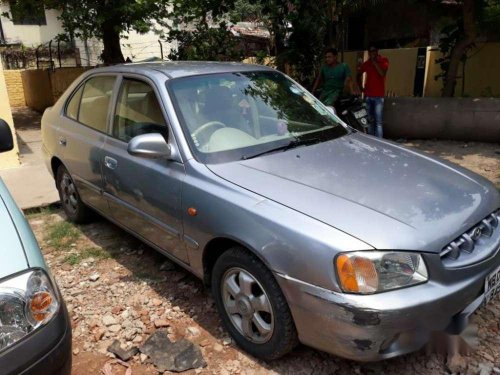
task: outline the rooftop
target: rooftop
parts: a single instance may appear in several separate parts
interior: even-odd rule
[[[139,72],[145,70],[153,70],[161,72],[168,76],[170,78],[175,78],[198,75],[218,73],[237,72],[264,70],[274,70],[268,67],[260,65],[239,63],[240,62],[224,62],[202,61],[177,61],[173,62],[163,62],[141,63],[122,64],[113,66],[99,68],[98,70],[110,72]]]

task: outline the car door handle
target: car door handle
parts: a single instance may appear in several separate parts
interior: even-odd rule
[[[117,160],[108,156],[107,155],[104,159],[104,163],[106,167],[112,170],[116,169],[116,168],[118,164]]]
[[[67,140],[65,138],[61,137],[59,139],[59,144],[62,146],[66,146],[67,144]]]

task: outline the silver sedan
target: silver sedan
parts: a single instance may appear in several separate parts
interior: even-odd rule
[[[231,63],[184,63],[134,64],[90,70],[77,80],[43,116],[42,128],[47,167],[53,173],[67,217],[78,224],[89,220],[96,211],[201,278],[211,288],[224,325],[239,346],[258,358],[275,359],[292,350],[299,341],[318,349],[360,361],[381,360],[420,349],[435,330],[458,335],[464,328],[473,312],[500,292],[500,196],[494,186],[482,177],[449,163],[361,133],[349,128],[301,86],[279,72],[266,67]]]

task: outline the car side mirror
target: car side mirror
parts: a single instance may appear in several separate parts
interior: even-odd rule
[[[2,119],[0,119],[0,153],[10,151],[14,148],[14,144],[13,137],[10,127],[6,121]]]
[[[135,156],[152,159],[166,158],[170,158],[172,154],[172,151],[170,146],[162,135],[158,133],[150,133],[137,136],[133,138],[129,141],[128,148],[128,153]]]

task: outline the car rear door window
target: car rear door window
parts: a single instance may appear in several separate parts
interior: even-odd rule
[[[113,130],[113,136],[125,142],[129,142],[133,137],[144,134],[153,133],[162,133],[166,139],[168,134],[167,125],[162,112],[161,107],[154,90],[151,85],[137,79],[124,78],[122,84],[115,112]]]
[[[111,99],[112,93],[116,78],[111,76],[100,76],[89,79],[86,83],[83,90],[78,117],[78,121],[101,132],[106,132],[107,124],[107,118],[109,106]]]
[[[78,120],[78,115],[79,107],[83,90],[83,86],[81,86],[73,95],[67,105],[66,110],[66,115],[70,118],[74,120]]]

